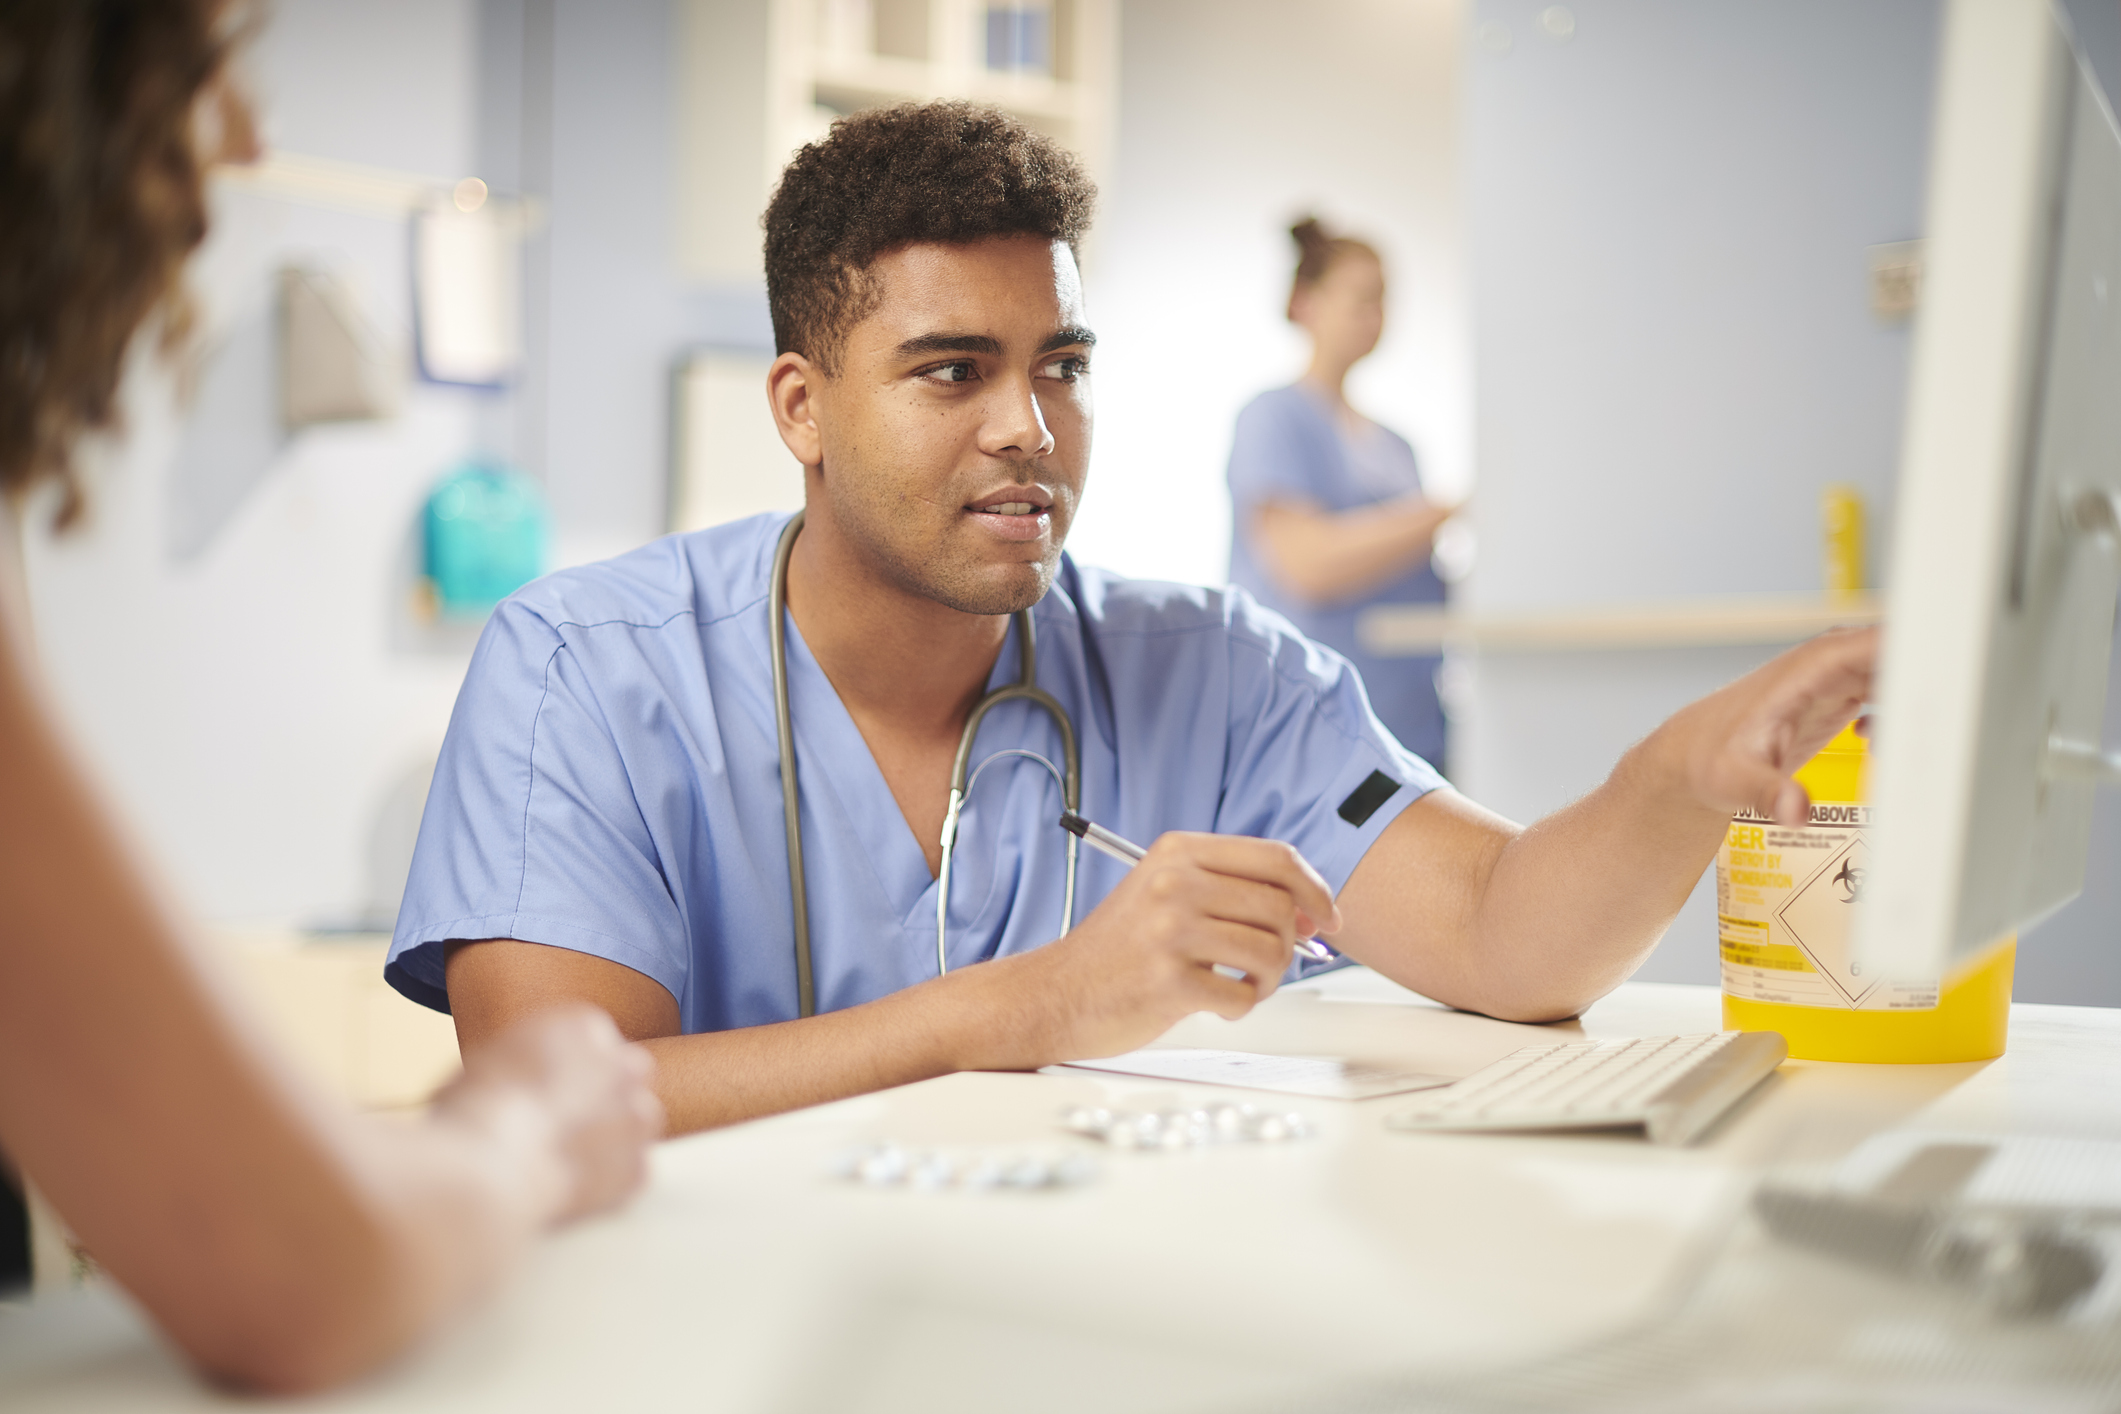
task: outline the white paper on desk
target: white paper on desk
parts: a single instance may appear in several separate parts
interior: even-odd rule
[[[1215,1049],[1144,1049],[1105,1059],[1066,1063],[1067,1067],[1134,1076],[1264,1090],[1321,1098],[1357,1100],[1439,1087],[1454,1083],[1454,1078],[1367,1062],[1320,1056],[1289,1057]]]

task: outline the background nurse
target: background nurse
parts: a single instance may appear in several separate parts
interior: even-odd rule
[[[1458,507],[1424,497],[1413,449],[1404,438],[1362,415],[1345,398],[1346,375],[1378,345],[1384,321],[1385,277],[1380,255],[1365,241],[1330,234],[1309,216],[1291,228],[1299,253],[1287,317],[1310,335],[1313,351],[1307,373],[1295,384],[1260,394],[1239,415],[1227,474],[1234,506],[1230,580],[1293,621],[1304,634],[1346,655],[1361,672],[1377,715],[1405,746],[1444,768],[1447,731],[1435,684],[1438,658],[1378,658],[1362,652],[1354,636],[1357,614],[1374,603],[1443,603],[1447,589],[1430,564],[1433,536]]]

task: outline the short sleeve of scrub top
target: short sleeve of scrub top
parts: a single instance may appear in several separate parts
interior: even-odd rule
[[[598,700],[599,687],[579,654],[567,651],[566,626],[550,624],[527,599],[503,602],[483,633],[460,694],[421,825],[416,860],[447,861],[446,878],[423,880],[434,897],[452,899],[451,918],[433,920],[429,929],[451,939],[511,938],[601,955],[649,976],[674,991],[688,969],[686,933],[628,770],[628,760]]]
[[[1302,394],[1292,388],[1287,395],[1256,398],[1240,412],[1233,435],[1227,481],[1240,518],[1268,501],[1280,499],[1325,504],[1341,510],[1329,488],[1321,488],[1316,468],[1321,459],[1314,428],[1296,414],[1294,399]]]
[[[385,973],[410,998],[446,1011],[445,944],[506,937],[601,956],[651,978],[675,997],[687,1033],[761,1024],[797,1015],[792,924],[765,604],[773,546],[786,517],[772,515],[663,540],[615,560],[558,573],[528,587],[497,610],[476,651],[438,765]],[[1337,892],[1390,821],[1441,779],[1376,721],[1355,671],[1244,593],[1129,580],[1078,566],[1065,555],[1053,587],[1035,608],[1039,683],[1070,711],[1081,748],[1083,813],[1144,844],[1170,829],[1280,838],[1296,846]],[[936,975],[936,887],[922,850],[853,722],[791,621],[788,664],[819,1010],[857,1005]],[[1041,767],[1001,757],[968,797],[953,865],[946,955],[951,968],[1039,947],[1060,932],[1067,850],[1057,788]],[[1013,701],[989,713],[972,756],[975,764],[1009,747],[1061,760],[1058,732],[1042,712]],[[1125,876],[1119,863],[1082,851],[1076,918],[1084,918]],[[1014,682],[1019,658],[1013,625],[988,686]]]

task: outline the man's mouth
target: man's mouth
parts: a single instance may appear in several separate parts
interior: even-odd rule
[[[965,510],[978,514],[1016,515],[1020,516],[1040,514],[1050,510],[1053,497],[1046,489],[1035,484],[1000,488],[966,505]]]
[[[1005,541],[1029,541],[1044,538],[1051,526],[1051,498],[1039,487],[1000,490],[966,506],[965,510],[993,534]]]

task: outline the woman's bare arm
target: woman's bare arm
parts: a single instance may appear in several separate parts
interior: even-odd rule
[[[277,1392],[316,1388],[352,1375],[402,1347],[491,1282],[529,1237],[562,1218],[615,1203],[641,1181],[645,1146],[661,1130],[649,1059],[589,1008],[541,1017],[478,1052],[421,1123],[371,1121],[311,1091],[287,1072],[135,863],[74,762],[30,664],[10,535],[0,534],[0,1142],[99,1260],[209,1373]]]
[[[1251,529],[1268,570],[1289,593],[1311,604],[1322,605],[1357,599],[1421,565],[1430,555],[1436,531],[1458,508],[1414,496],[1336,513],[1294,501],[1268,501],[1253,512]]]

